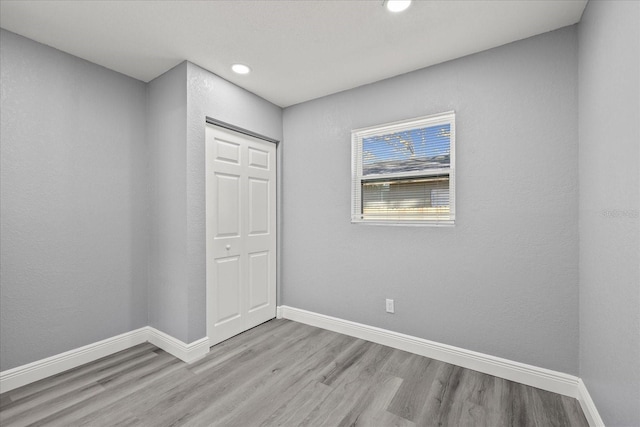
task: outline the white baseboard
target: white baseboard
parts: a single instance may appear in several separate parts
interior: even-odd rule
[[[578,398],[578,377],[477,352],[431,341],[383,329],[337,318],[287,306],[278,307],[284,318],[381,344],[480,372],[560,394],[574,398]]]
[[[147,341],[147,328],[141,328],[91,344],[56,355],[8,370],[0,372],[0,392],[5,392],[76,367],[137,345]]]
[[[578,392],[577,399],[589,424],[590,427],[604,427],[604,423],[582,379],[579,379],[578,384]]]
[[[205,337],[192,343],[187,344],[154,328],[148,326],[75,349],[5,371],[0,372],[0,393],[4,393],[14,389],[85,364],[145,342],[149,342],[187,363],[191,363],[207,354],[209,350],[209,339]]]
[[[148,336],[147,341],[187,363],[191,363],[205,356],[209,351],[209,339],[206,337],[188,344],[154,328],[148,327]]]

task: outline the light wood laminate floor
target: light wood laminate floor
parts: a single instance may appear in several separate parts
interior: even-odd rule
[[[588,426],[577,400],[369,342],[287,320],[272,320],[216,346],[200,361],[187,365],[150,344],[143,344],[55,376],[0,395],[0,423],[3,427],[29,425],[92,426],[332,426]]]

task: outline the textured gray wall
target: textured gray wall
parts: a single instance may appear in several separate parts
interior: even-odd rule
[[[189,342],[206,336],[206,263],[205,252],[206,246],[205,229],[205,120],[207,116],[242,127],[277,140],[282,140],[282,109],[275,105],[191,63],[187,63],[187,88],[188,92],[187,111],[187,149],[186,153],[187,181],[187,234],[188,268]]]
[[[150,194],[149,209],[150,231],[148,307],[149,325],[185,342],[189,342],[188,335],[188,317],[189,313],[186,275],[187,271],[187,247],[185,238],[187,227],[186,168],[186,153],[185,149],[187,114],[187,68],[186,63],[182,63],[152,81],[148,85],[148,136],[150,171],[149,186]]]
[[[579,106],[580,252],[580,374],[604,421],[607,426],[640,426],[640,105],[640,3],[636,1],[590,1],[579,26],[579,81],[580,101]]]
[[[191,63],[184,62],[178,66],[149,83],[149,139],[151,166],[151,200],[150,207],[151,229],[149,297],[149,313],[150,325],[188,343],[206,336],[205,177],[205,120],[207,116],[240,126],[276,139],[282,139],[282,112],[281,108]]]
[[[1,120],[0,248],[0,370],[5,370],[120,334],[146,325],[147,233],[144,208],[146,195],[145,87],[143,83],[1,29],[0,38]]]
[[[206,335],[204,248],[204,131],[206,114],[281,140],[282,136],[282,109],[186,61],[147,85],[3,30],[2,35],[2,174],[1,307],[2,371],[107,338],[148,324],[183,341],[189,343]]]
[[[578,291],[577,34],[573,26],[457,60],[298,105],[284,110],[284,207],[282,300],[284,304],[572,374],[578,374]],[[350,224],[350,129],[447,111],[456,110],[456,187],[457,222],[455,227],[399,227]],[[384,298],[395,298],[396,314],[385,314]]]

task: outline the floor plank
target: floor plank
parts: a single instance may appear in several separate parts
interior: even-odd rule
[[[398,373],[400,377],[403,381],[397,393],[389,405],[388,411],[407,420],[415,422],[428,399],[429,393],[436,375],[440,368],[445,365],[441,362],[416,355],[412,355],[405,363],[403,368]]]
[[[404,427],[427,426],[569,426],[584,427],[588,425],[577,400],[377,344],[290,321],[275,319],[212,347],[207,356],[189,366],[150,344],[143,344],[46,379],[0,395],[0,423],[4,426],[207,426],[393,426]]]
[[[43,388],[30,394],[22,395],[23,397],[13,400],[2,407],[2,418],[9,419],[25,412],[37,409],[37,407],[50,401],[54,398],[66,395],[93,385],[105,385],[100,381],[115,377],[121,373],[147,362],[157,357],[157,354],[153,352],[145,352],[134,358],[123,360],[121,364],[111,365],[107,368],[89,372],[84,375],[76,376],[71,376],[65,381],[59,383],[55,386]]]

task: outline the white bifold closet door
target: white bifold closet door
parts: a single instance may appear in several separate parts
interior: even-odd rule
[[[206,133],[206,208],[207,332],[211,346],[275,317],[276,311],[276,151],[275,144],[216,126],[207,124]]]

